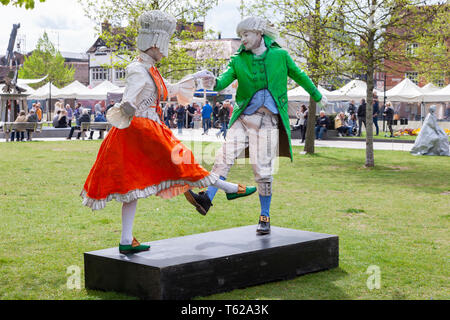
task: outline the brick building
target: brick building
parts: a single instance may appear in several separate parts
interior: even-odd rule
[[[379,85],[384,81],[384,77],[386,77],[386,89],[388,90],[396,85],[406,78],[408,78],[416,84],[422,87],[428,83],[420,74],[418,68],[415,64],[408,61],[408,56],[414,56],[420,45],[415,40],[398,40],[390,44],[390,48],[401,57],[402,62],[385,59],[384,64],[384,68],[387,70],[386,75],[380,72],[375,75],[375,80],[378,80]],[[423,6],[425,7],[420,7],[418,11],[408,18],[412,20],[412,23],[407,28],[403,28],[395,30],[387,30],[390,32],[400,35],[404,37],[412,34],[415,30],[415,24],[413,23],[415,19],[423,18],[425,14],[430,12],[435,6]],[[442,76],[434,84],[438,87],[445,87],[449,82],[449,70],[442,70]],[[450,50],[450,35],[444,35],[444,42],[447,47],[447,55]],[[435,19],[432,15],[430,19]]]
[[[85,85],[89,85],[89,66],[88,55],[85,53],[62,52],[61,52],[60,52],[65,60],[65,65],[70,67],[71,65],[75,69],[74,80],[78,80],[81,83]]]

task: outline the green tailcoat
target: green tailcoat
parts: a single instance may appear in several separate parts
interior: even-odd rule
[[[229,126],[230,128],[245,109],[256,92],[262,89],[268,89],[272,96],[278,108],[281,121],[279,140],[280,156],[284,156],[292,158],[291,135],[288,111],[287,82],[288,76],[292,79],[299,85],[303,87],[312,97],[317,102],[321,100],[322,96],[312,81],[294,62],[287,51],[283,49],[274,41],[266,36],[263,36],[267,49],[261,56],[257,56],[249,51],[245,51],[243,44],[232,57],[228,65],[228,69],[217,79],[214,91],[220,91],[224,89],[228,86],[236,79],[238,80],[238,86],[236,94],[236,101],[230,121]]]

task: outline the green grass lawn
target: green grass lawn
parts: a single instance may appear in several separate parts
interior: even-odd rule
[[[307,275],[290,280],[271,283],[200,298],[198,299],[450,299],[449,278],[450,157],[412,156],[407,152],[375,151],[376,168],[364,169],[365,150],[316,148],[317,154],[313,156],[300,155],[301,147],[296,147],[294,163],[281,157],[280,167],[275,177],[271,213],[272,225],[338,235],[340,243],[340,259],[339,268]],[[82,206],[79,194],[99,148],[100,141],[0,143],[0,299],[128,299],[133,297],[84,289],[83,252],[117,246],[120,238],[121,223],[119,202],[110,202],[104,210],[94,212]],[[229,202],[221,192],[207,216],[201,216],[180,196],[170,200],[164,200],[154,197],[139,201],[134,230],[135,236],[143,242],[253,224],[255,228],[259,214],[259,203],[257,195]],[[250,184],[254,181],[251,166],[239,164],[232,169],[229,180]],[[71,266],[78,266],[81,271],[81,290],[68,290],[66,283],[68,278],[67,269]],[[382,288],[369,290],[366,283],[370,274],[366,273],[368,266],[379,266]],[[204,144],[204,154],[218,148],[220,144]],[[199,158],[201,151],[194,149]],[[204,167],[212,168],[209,162]]]

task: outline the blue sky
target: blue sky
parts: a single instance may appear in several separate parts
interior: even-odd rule
[[[36,2],[35,9],[31,10],[9,6],[0,5],[0,44],[0,55],[6,54],[9,39],[13,24],[18,23],[22,24],[17,34],[25,36],[26,51],[30,51],[34,49],[37,41],[46,30],[49,35],[50,39],[55,45],[59,45],[59,51],[80,52],[85,52],[93,43],[97,36],[94,29],[94,23],[85,17],[82,7],[77,0],[47,0],[44,3]],[[211,11],[206,18],[206,28],[211,29],[217,32],[221,31],[223,38],[236,37],[235,28],[240,19],[238,8],[241,0],[221,0],[218,7]]]

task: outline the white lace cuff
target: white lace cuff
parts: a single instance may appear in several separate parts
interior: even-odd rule
[[[109,109],[106,115],[107,121],[113,126],[119,129],[123,129],[129,127],[130,124],[133,117],[126,114],[125,110],[117,103],[116,102],[115,106]]]

